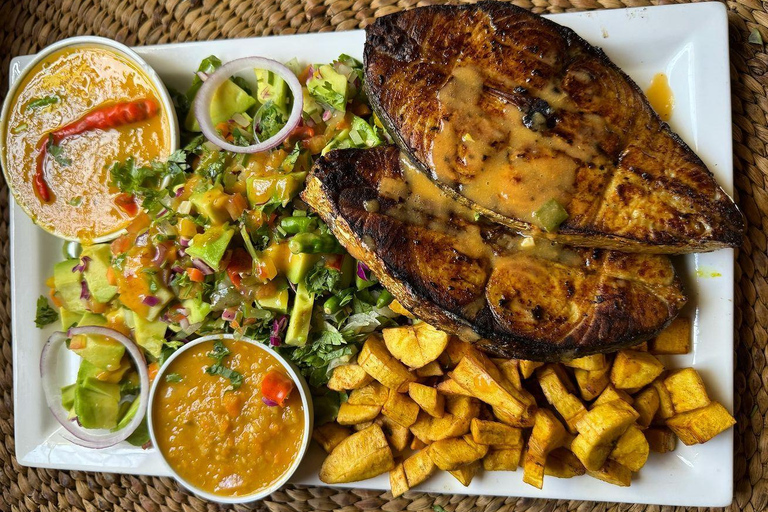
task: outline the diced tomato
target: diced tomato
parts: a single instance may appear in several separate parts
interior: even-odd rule
[[[118,255],[122,254],[126,252],[130,249],[133,244],[134,237],[129,234],[120,236],[111,243],[111,251],[113,255]]]
[[[332,269],[336,270],[340,270],[343,262],[343,255],[330,255],[326,257],[325,266]]]
[[[124,193],[120,193],[115,197],[114,201],[117,206],[131,217],[136,216],[139,210],[139,209],[134,196],[129,194]]]
[[[305,84],[309,77],[311,68],[311,64],[304,68],[304,69],[298,76],[299,81],[303,84]]]
[[[204,282],[205,276],[202,271],[193,267],[189,267],[186,271],[189,277],[192,282]]]
[[[242,248],[239,247],[233,250],[227,269],[236,271],[237,272],[244,272],[251,271],[252,267],[252,257]]]
[[[264,377],[261,383],[261,392],[264,397],[282,406],[284,405],[294,387],[293,381],[281,372],[273,370],[267,373]]]
[[[298,126],[291,132],[290,137],[294,140],[303,140],[312,138],[315,134],[314,128],[306,125],[302,124]]]

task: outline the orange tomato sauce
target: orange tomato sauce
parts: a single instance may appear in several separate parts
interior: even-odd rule
[[[124,227],[132,216],[114,202],[120,192],[110,186],[109,167],[132,156],[138,165],[145,165],[156,159],[164,159],[170,154],[172,144],[168,114],[161,109],[159,114],[142,121],[114,128],[92,130],[66,138],[60,144],[62,159],[45,158],[43,173],[53,199],[44,203],[36,194],[33,185],[39,144],[49,134],[99,108],[140,99],[152,99],[160,106],[160,96],[150,79],[126,57],[108,48],[95,45],[80,45],[61,49],[37,64],[24,78],[13,98],[7,124],[3,134],[6,151],[6,173],[17,201],[36,223],[60,236],[87,241],[112,233]],[[30,104],[45,97],[56,97],[58,102],[35,108]]]
[[[289,469],[300,451],[304,432],[304,409],[298,389],[293,389],[284,407],[264,405],[259,389],[263,376],[274,369],[288,375],[278,360],[272,355],[245,341],[222,340],[231,353],[223,361],[224,365],[241,373],[245,380],[237,390],[231,390],[229,380],[219,376],[206,374],[205,369],[215,362],[207,354],[214,348],[213,341],[205,342],[184,352],[171,362],[158,383],[152,410],[153,428],[159,449],[173,469],[187,482],[207,492],[223,496],[244,496],[263,490],[281,478]],[[181,382],[167,382],[167,374],[177,374]]]

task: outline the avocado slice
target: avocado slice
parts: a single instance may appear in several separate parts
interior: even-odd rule
[[[76,384],[72,383],[71,385],[65,386],[61,388],[61,399],[62,407],[66,410],[71,410],[74,405]]]
[[[277,106],[285,110],[288,104],[288,88],[286,82],[276,74],[271,71],[259,69],[254,69],[257,82],[257,98],[261,105],[271,101]]]
[[[303,189],[307,173],[305,172],[292,172],[284,175],[255,177],[253,176],[246,178],[246,194],[250,204],[253,207],[265,204],[271,201],[279,203],[285,207]]]
[[[65,332],[71,327],[78,324],[83,317],[83,313],[79,312],[73,312],[68,309],[64,307],[61,307],[59,313],[60,311],[60,319],[63,331]]]
[[[311,324],[314,301],[314,294],[308,292],[304,281],[302,280],[297,286],[296,294],[286,334],[285,342],[289,345],[302,346],[306,344],[308,340],[308,336]]]
[[[148,321],[155,321],[167,304],[174,298],[174,294],[163,285],[158,283],[158,290],[152,294],[160,301],[156,305],[151,307],[147,310],[146,317]],[[134,313],[134,329],[135,327],[136,320],[140,315]]]
[[[272,282],[274,285],[274,292],[269,295],[258,297],[257,302],[260,307],[278,312],[284,314],[288,312],[288,304],[290,296],[287,281],[281,276],[277,276]]]
[[[115,384],[102,382],[92,377],[87,377],[82,383],[76,386],[74,394],[74,410],[80,424],[85,428],[102,429],[113,429],[117,424],[120,397],[119,390],[119,385]]]
[[[225,208],[215,206],[218,200],[222,198],[227,199],[222,186],[218,184],[205,191],[192,194],[189,200],[196,209],[198,213],[204,216],[211,224],[222,224],[228,221],[230,218],[229,214]]]
[[[138,315],[134,315],[134,323],[135,327],[134,332],[136,343],[151,355],[156,358],[160,357],[168,324],[160,320],[150,321]]]
[[[139,406],[139,398],[137,397],[131,402],[124,402],[121,406],[118,417],[119,419],[117,426],[115,430],[119,430],[127,426],[128,424],[133,418],[138,410]]]
[[[346,76],[338,72],[330,65],[325,64],[318,67],[311,79],[307,83],[307,89],[319,102],[342,112],[346,111],[346,105],[348,97],[348,80]]]
[[[219,264],[234,234],[234,230],[227,224],[209,227],[205,232],[195,235],[190,242],[189,246],[186,251],[190,256],[199,258],[215,270],[219,270]]]
[[[108,244],[97,244],[83,247],[82,257],[86,256],[90,258],[83,274],[88,285],[89,290],[92,296],[100,303],[107,303],[116,295],[118,290],[116,286],[110,284],[107,275],[111,262],[111,251]]]
[[[81,282],[83,278],[82,272],[78,271],[72,269],[80,264],[80,260],[75,258],[62,261],[54,265],[54,286],[65,308],[75,313],[81,313],[85,312],[85,304],[80,298],[82,290],[81,286]]]
[[[183,307],[189,312],[187,318],[190,324],[195,324],[204,321],[211,310],[211,304],[197,299],[187,299],[182,302]]]
[[[212,124],[215,126],[220,123],[229,120],[234,114],[245,112],[258,102],[244,90],[231,80],[225,80],[214,93],[210,105],[210,113]],[[184,122],[184,128],[189,131],[197,132],[201,131],[197,120],[194,113],[194,109],[191,108]]]
[[[292,254],[294,253],[289,253],[288,260],[288,266],[286,276],[294,285],[304,281],[305,276],[318,260],[319,256],[314,254],[304,253]]]
[[[102,370],[106,370],[110,371],[118,369],[122,358],[125,352],[125,347],[118,342],[100,335],[86,334],[73,336],[69,346],[70,349],[88,362]],[[106,320],[102,315],[86,312],[78,324],[78,326],[103,326],[107,324]]]

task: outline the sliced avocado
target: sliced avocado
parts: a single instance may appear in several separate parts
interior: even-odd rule
[[[127,426],[128,424],[133,418],[138,410],[139,406],[139,398],[137,397],[131,402],[125,402],[121,405],[118,417],[119,419],[117,426],[115,430],[119,430]]]
[[[83,277],[81,271],[73,271],[73,268],[80,264],[80,259],[70,259],[57,263],[54,267],[54,285],[57,293],[66,308],[72,312],[77,313],[85,312],[85,304],[80,298],[82,290],[81,283]]]
[[[232,81],[228,80],[220,85],[213,95],[210,106],[211,123],[215,126],[220,123],[229,120],[234,114],[245,112],[258,102],[244,90]],[[194,113],[194,109],[190,109],[184,123],[184,128],[189,131],[199,132],[200,128]]]
[[[307,343],[312,317],[312,313],[314,302],[314,294],[308,292],[303,279],[297,286],[296,294],[286,334],[285,342],[289,345],[302,346]]]
[[[204,321],[211,310],[211,304],[201,300],[193,299],[187,299],[182,302],[183,307],[189,312],[187,318],[190,324],[196,324]]]
[[[109,244],[97,244],[83,247],[82,257],[89,257],[90,259],[83,273],[91,294],[99,303],[107,303],[115,296],[118,290],[116,286],[110,284],[107,276],[111,261],[111,252]]]
[[[189,200],[196,209],[198,213],[202,215],[212,224],[222,224],[228,221],[230,218],[229,214],[224,206],[215,206],[220,203],[224,205],[224,201],[228,198],[219,183],[206,191],[192,194]]]
[[[308,91],[321,103],[340,111],[345,111],[348,97],[348,80],[346,76],[338,72],[330,65],[325,64],[319,66],[307,84]]]
[[[190,242],[189,246],[186,251],[190,256],[199,258],[212,268],[218,271],[220,262],[235,231],[227,224],[219,226],[213,226],[208,228],[205,232],[195,235]]]
[[[309,92],[308,90],[303,88],[302,90],[303,94],[303,99],[302,110],[304,114],[311,117],[315,115],[320,115],[323,109]]]
[[[100,335],[84,334],[73,336],[68,347],[86,361],[103,370],[117,370],[120,366],[120,362],[125,352],[125,347],[118,342]],[[107,324],[105,317],[88,312],[84,314],[77,326],[103,326]]]
[[[73,408],[74,404],[76,384],[70,384],[72,385],[65,386],[61,388],[61,402],[64,409],[69,411]]]
[[[288,88],[286,82],[272,71],[258,69],[254,69],[257,82],[257,99],[262,105],[271,100],[277,106],[285,110],[288,104]]]
[[[88,377],[95,377],[102,373],[104,370],[92,364],[86,360],[82,360],[79,367],[77,376],[76,383],[79,387]]]
[[[133,316],[133,312],[125,307],[120,307],[109,310],[105,315],[108,323],[110,325],[124,326],[130,329],[134,329]]]
[[[79,312],[74,312],[64,307],[60,307],[60,317],[62,328],[62,330],[66,332],[70,327],[79,323],[83,316],[83,313]]]
[[[282,276],[278,276],[270,282],[274,285],[274,292],[265,296],[260,296],[257,300],[259,306],[263,308],[279,312],[284,314],[288,312],[289,293],[287,281]]]
[[[168,324],[160,320],[150,321],[146,320],[140,315],[134,315],[135,330],[134,331],[136,343],[143,348],[151,355],[156,358],[160,357]]]
[[[318,260],[319,256],[314,254],[304,253],[292,254],[294,253],[289,253],[288,260],[288,267],[286,276],[294,285],[304,281],[305,276]]]
[[[81,385],[76,386],[74,400],[74,410],[80,424],[86,428],[98,428],[107,429],[114,428],[117,423],[119,404],[119,385],[101,382],[89,376]]]
[[[159,301],[156,305],[151,307],[147,310],[146,317],[148,321],[155,321],[166,305],[174,298],[174,294],[163,285],[158,283],[157,291],[153,293],[153,296],[157,298]],[[134,329],[135,327],[136,319],[140,315],[133,315]]]
[[[303,190],[307,172],[290,172],[292,173],[275,176],[265,176],[259,177],[251,176],[246,179],[246,192],[250,205],[253,207],[265,204],[271,201],[279,203],[284,207]]]

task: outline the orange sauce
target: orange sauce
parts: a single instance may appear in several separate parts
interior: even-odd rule
[[[206,374],[204,370],[215,362],[207,355],[214,347],[214,341],[205,342],[186,351],[173,360],[162,376],[155,394],[152,413],[154,431],[160,450],[173,469],[185,480],[204,491],[223,496],[242,496],[256,493],[277,481],[288,471],[300,451],[304,430],[304,410],[299,392],[294,389],[283,407],[264,405],[260,391],[261,379],[270,371],[275,370],[285,373],[284,368],[274,356],[245,341],[222,340],[231,353],[221,363],[243,375],[243,384],[233,391],[229,380],[219,376]],[[169,382],[166,377],[175,373],[181,381]]]
[[[17,201],[38,225],[61,236],[88,241],[124,228],[132,216],[114,203],[119,191],[110,186],[109,167],[132,156],[139,166],[167,157],[171,150],[170,120],[164,111],[148,119],[116,128],[92,130],[66,138],[60,143],[61,159],[45,158],[43,173],[52,195],[52,201],[45,203],[36,194],[33,186],[39,143],[51,133],[99,108],[139,99],[151,99],[160,104],[159,94],[149,78],[126,57],[108,48],[94,45],[84,45],[64,48],[53,53],[34,67],[24,78],[13,98],[7,125],[2,135],[6,149],[6,173]],[[43,98],[57,98],[53,104],[35,107],[35,101]]]
[[[667,122],[670,120],[674,106],[674,97],[673,92],[669,84],[668,77],[663,73],[657,73],[653,78],[650,85],[646,91],[646,95],[652,107],[663,121]]]

